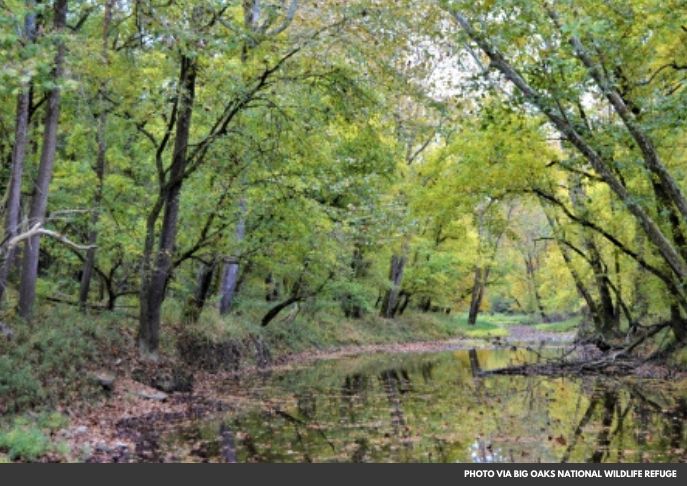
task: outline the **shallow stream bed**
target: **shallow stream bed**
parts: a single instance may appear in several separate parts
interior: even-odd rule
[[[524,349],[479,349],[431,353],[379,354],[316,362],[301,368],[233,378],[217,384],[217,396],[235,397],[230,411],[174,424],[155,439],[156,457],[173,461],[304,462],[344,461],[349,462],[561,462],[657,462],[686,460],[687,383],[651,379],[597,377],[565,378],[506,376],[482,376],[480,371],[541,359]]]

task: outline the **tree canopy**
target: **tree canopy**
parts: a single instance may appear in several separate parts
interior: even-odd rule
[[[178,306],[175,319],[191,324],[212,311],[226,315],[259,301],[264,327],[288,309],[324,305],[355,319],[373,313],[392,318],[411,308],[423,312],[469,311],[471,323],[482,310],[532,314],[546,321],[574,314],[585,315],[589,333],[610,340],[633,335],[652,325],[671,326],[675,344],[687,339],[687,214],[684,113],[687,102],[687,11],[676,1],[639,0],[631,2],[430,1],[422,2],[275,0],[151,2],[147,0],[23,1],[0,2],[0,182],[4,189],[4,232],[0,284],[3,312],[33,322],[55,306],[74,305],[86,312],[117,311],[138,315],[140,351],[155,356],[166,327],[164,306]]]

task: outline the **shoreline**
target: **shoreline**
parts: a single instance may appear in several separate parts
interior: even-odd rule
[[[540,343],[551,346],[559,346],[572,343],[572,333],[537,331],[524,337],[515,332],[517,339],[503,338],[480,339],[459,337],[442,340],[426,340],[384,344],[346,345],[322,349],[314,349],[278,356],[271,365],[261,368],[254,366],[244,366],[236,371],[209,372],[195,370],[193,392],[173,392],[165,395],[164,399],[150,399],[159,391],[134,380],[126,373],[116,377],[113,393],[98,404],[84,403],[61,410],[70,417],[70,424],[61,435],[68,442],[75,459],[80,460],[78,452],[91,449],[86,460],[95,461],[115,462],[121,451],[133,451],[141,445],[134,429],[148,422],[157,426],[162,423],[171,425],[205,416],[237,410],[251,398],[241,393],[216,395],[217,385],[226,381],[247,378],[256,374],[279,372],[311,365],[320,361],[343,359],[368,354],[436,353],[476,348],[491,349]]]

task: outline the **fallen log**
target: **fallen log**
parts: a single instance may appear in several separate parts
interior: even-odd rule
[[[550,361],[546,363],[535,363],[481,371],[480,376],[493,375],[537,375],[552,376],[598,374],[598,373],[624,375],[631,372],[646,361],[631,354],[635,349],[649,338],[671,325],[669,321],[646,327],[644,334],[619,350],[609,351],[602,356],[592,360],[569,360],[563,359]]]

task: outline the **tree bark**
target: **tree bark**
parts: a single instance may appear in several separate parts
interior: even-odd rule
[[[475,325],[478,314],[479,313],[483,297],[484,289],[489,271],[487,268],[483,271],[480,266],[475,267],[473,287],[471,293],[471,300],[469,309],[468,320],[468,325]]]
[[[236,292],[239,278],[239,256],[235,255],[224,265],[221,288],[221,297],[219,307],[220,315],[226,315],[231,309]],[[237,245],[241,244],[245,238],[246,224],[246,199],[242,196],[239,202],[239,211],[238,220],[235,232],[235,240]]]
[[[635,322],[639,323],[648,315],[649,309],[649,300],[646,294],[643,290],[642,285],[647,279],[647,271],[640,265],[638,263],[635,272],[635,276],[632,283],[632,291],[633,295],[632,310],[635,317]],[[645,235],[638,231],[635,236],[635,244],[638,249],[638,253],[640,256],[644,254],[645,240]]]
[[[35,181],[29,216],[29,228],[38,223],[44,223],[47,208],[49,184],[52,178],[57,146],[57,134],[59,119],[61,94],[59,84],[63,75],[64,68],[65,46],[63,41],[59,38],[65,28],[68,4],[67,0],[56,0],[54,6],[53,28],[58,40],[52,75],[54,86],[48,93],[41,155],[38,173]],[[24,250],[18,312],[25,319],[30,319],[33,310],[38,271],[40,236],[36,235],[27,240]]]
[[[293,295],[281,303],[280,303],[272,307],[265,315],[261,320],[261,324],[263,327],[268,325],[281,311],[290,305],[300,301],[303,297],[299,295]]]
[[[367,274],[368,264],[365,259],[363,246],[360,242],[356,242],[351,261],[352,278],[357,281],[363,279]],[[346,317],[357,319],[362,318],[364,312],[362,306],[353,299],[357,298],[350,293],[346,293],[342,299],[342,309]]]
[[[168,182],[161,187],[161,196],[164,213],[154,265],[152,269],[144,269],[144,276],[141,288],[141,295],[138,340],[140,350],[143,355],[156,356],[159,344],[160,313],[166,287],[173,265],[173,253],[175,248],[179,210],[179,200],[187,162],[187,152],[194,101],[197,61],[185,55],[181,55],[180,72],[178,86],[179,106],[172,160]]]
[[[592,269],[599,298],[597,309],[600,326],[596,329],[604,337],[608,337],[619,331],[619,317],[611,295],[610,282],[607,269],[597,245],[593,237],[586,229],[582,227],[582,242],[587,255],[587,259]],[[587,196],[579,174],[573,174],[568,178],[569,188],[569,197],[575,209],[581,217],[587,212],[585,201]]]
[[[396,310],[406,261],[406,255],[392,255],[390,266],[390,287],[386,292],[382,304],[381,316],[387,318],[393,318]]]
[[[468,350],[468,353],[471,370],[471,374],[474,379],[480,376],[482,372],[481,366],[479,360],[476,349],[472,348],[473,349]]]
[[[21,187],[28,134],[28,124],[31,86],[25,86],[18,96],[16,114],[15,139],[12,155],[11,169],[8,193],[7,211],[5,225],[5,238],[12,238],[18,234],[20,222],[21,196]],[[0,303],[2,302],[10,268],[14,259],[15,250],[8,251],[8,253],[0,264]]]
[[[542,203],[542,208],[545,214],[550,227],[557,242],[559,250],[575,284],[579,296],[585,301],[594,325],[594,327],[598,329],[602,327],[602,322],[598,310],[597,305],[590,292],[585,285],[573,261],[568,247],[564,244],[562,235],[561,235],[558,221],[547,211],[545,206]]]
[[[15,126],[15,135],[12,153],[5,225],[5,238],[12,238],[19,233],[21,207],[21,190],[28,139],[32,93],[32,83],[29,79],[20,89],[17,99]],[[29,0],[24,3],[28,11],[25,17],[22,35],[27,44],[35,42],[37,33],[35,7],[34,0]],[[0,263],[0,304],[2,302],[9,274],[16,252],[13,248]]]
[[[97,226],[100,214],[104,187],[104,178],[106,167],[107,143],[106,137],[107,113],[105,105],[106,86],[104,82],[100,87],[98,98],[99,103],[97,121],[96,137],[97,141],[97,150],[95,172],[97,180],[93,203],[93,210],[90,223],[90,230],[88,236],[88,244],[93,247],[87,251],[82,270],[79,294],[79,303],[82,310],[87,309],[88,297],[95,263],[97,236],[98,238]],[[102,30],[102,41],[101,56],[105,65],[109,64],[108,47],[108,40],[113,7],[115,0],[107,0],[104,12]]]
[[[397,312],[400,317],[401,314],[402,316],[405,311],[409,303],[411,298],[411,294],[410,293],[405,291],[401,291],[401,297],[404,299],[400,303],[398,307],[398,311]]]
[[[293,19],[298,5],[297,1],[293,0],[284,16],[282,24],[272,31],[266,31],[275,18],[268,17],[261,26],[262,9],[260,0],[244,0],[242,4],[244,16],[244,26],[251,34],[243,44],[242,49],[241,62],[245,63],[248,59],[249,52],[256,47],[259,42],[259,37],[264,35],[269,36],[277,35],[288,27]],[[239,278],[239,258],[235,255],[225,266],[222,274],[221,295],[219,307],[220,315],[225,315],[231,310],[237,290]],[[239,201],[239,218],[236,230],[236,240],[239,244],[245,239],[246,198],[244,194]]]
[[[679,305],[675,303],[670,305],[671,317],[671,328],[676,339],[680,343],[687,342],[687,320],[681,314]]]
[[[196,323],[203,309],[211,288],[214,271],[217,263],[214,260],[209,263],[201,262],[197,276],[197,284],[193,294],[186,303],[184,311],[184,321],[188,323]]]
[[[532,288],[532,294],[542,322],[549,322],[549,319],[545,311],[539,290],[536,275],[536,271],[538,264],[532,255],[529,254],[524,256],[524,261],[529,282]]]
[[[233,259],[224,264],[221,287],[221,297],[219,305],[219,309],[220,315],[225,315],[230,311],[233,301],[239,273],[239,265],[238,261]]]

